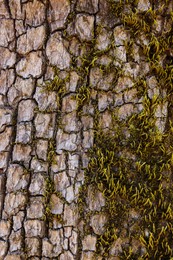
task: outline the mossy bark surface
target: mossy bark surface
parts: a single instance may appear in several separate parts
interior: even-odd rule
[[[173,259],[173,136],[173,119],[172,115],[173,101],[173,5],[172,0],[58,0],[46,0],[20,1],[0,1],[0,132],[0,259],[26,259],[95,260],[142,259],[169,260]]]

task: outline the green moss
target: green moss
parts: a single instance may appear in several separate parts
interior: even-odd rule
[[[44,208],[45,206],[44,215],[43,217],[46,222],[47,220],[47,224],[52,220],[52,216],[51,209],[50,200],[51,196],[55,191],[54,184],[50,177],[47,177],[45,182],[44,197]]]
[[[143,96],[143,109],[140,113],[136,113],[123,121],[116,118],[115,114],[112,114],[113,122],[113,129],[105,131],[98,126],[98,113],[95,117],[95,132],[93,148],[89,152],[90,161],[88,167],[85,171],[85,182],[80,192],[79,201],[79,206],[81,214],[81,218],[85,218],[86,196],[88,186],[92,185],[102,193],[106,200],[106,205],[101,209],[108,217],[107,225],[103,234],[97,236],[97,253],[105,257],[109,256],[111,247],[118,238],[122,238],[122,253],[119,253],[121,259],[172,259],[173,255],[173,247],[172,243],[173,229],[173,190],[172,167],[173,163],[172,148],[172,123],[168,120],[165,131],[162,134],[156,126],[156,120],[155,113],[158,106],[166,101],[169,101],[168,108],[172,106],[172,81],[173,65],[169,51],[172,47],[172,29],[159,35],[154,28],[160,15],[163,15],[164,9],[162,8],[153,9],[152,6],[147,12],[138,12],[135,8],[138,2],[128,1],[118,1],[109,0],[114,15],[120,18],[125,27],[131,34],[131,39],[129,43],[125,43],[126,49],[128,53],[136,39],[134,37],[144,35],[149,43],[147,46],[141,43],[140,47],[142,51],[143,59],[151,66],[147,76],[155,76],[158,82],[158,87],[161,93],[164,89],[167,94],[165,98],[154,95],[151,100],[148,96],[148,86],[146,82],[146,76],[137,79],[134,85],[137,89],[139,98]],[[124,226],[127,231],[128,245],[123,244],[124,238],[122,234]],[[133,244],[134,238],[139,242],[138,249],[135,250]],[[137,217],[135,218],[131,217],[131,210],[135,210]],[[169,1],[158,1],[167,5]],[[88,102],[90,98],[88,93],[87,100]]]
[[[89,184],[101,192],[105,198],[106,203],[102,210],[108,218],[104,233],[97,236],[97,253],[104,257],[108,257],[113,244],[120,238],[122,242],[122,249],[119,253],[121,259],[173,259],[173,247],[172,243],[173,231],[173,188],[172,169],[173,163],[172,148],[172,118],[168,118],[165,130],[162,134],[156,126],[155,112],[158,106],[168,100],[168,115],[172,106],[173,76],[173,62],[171,54],[173,39],[171,25],[168,31],[156,32],[155,27],[160,16],[164,19],[164,13],[170,1],[164,0],[157,3],[166,6],[153,9],[154,3],[148,11],[140,12],[136,9],[138,2],[130,0],[120,1],[109,0],[111,12],[119,19],[131,36],[130,42],[125,42],[126,51],[132,61],[134,54],[131,50],[134,44],[138,45],[144,62],[148,63],[150,68],[148,74],[137,78],[134,85],[138,92],[138,97],[143,99],[143,109],[140,113],[136,113],[125,120],[119,120],[116,116],[116,112],[112,110],[112,129],[105,131],[98,125],[99,113],[96,100],[94,107],[95,111],[94,120],[94,145],[88,154],[90,159],[88,167],[85,171],[85,184],[81,187],[78,202],[79,213],[85,222],[84,226],[85,234],[91,233],[90,218],[93,213],[86,209],[86,196]],[[81,47],[83,51],[79,57],[73,57],[71,69],[76,70],[80,78],[79,86],[76,92],[77,110],[78,116],[80,116],[84,106],[91,102],[93,86],[90,85],[90,70],[94,67],[99,67],[104,77],[111,73],[115,74],[111,90],[115,92],[114,88],[119,76],[123,76],[123,71],[115,66],[110,62],[108,66],[97,64],[102,54],[110,54],[114,46],[113,40],[106,50],[100,51],[96,49],[97,39],[87,42],[82,42]],[[70,77],[63,79],[59,76],[59,71],[55,71],[55,76],[53,80],[45,83],[45,91],[56,91],[61,101],[66,92],[66,83]],[[51,220],[55,216],[51,213],[50,196],[55,192],[52,181],[48,179],[46,183],[45,204],[45,218]],[[151,100],[148,95],[147,77],[155,76],[158,82],[158,90],[167,92],[165,98],[154,95]],[[55,153],[55,140],[49,140],[48,159],[50,166]],[[135,251],[133,244],[134,239],[140,243]],[[148,41],[147,45],[136,39],[142,39],[142,36]],[[102,29],[99,25],[96,29],[96,38]],[[73,20],[74,13],[69,17],[69,21]],[[131,211],[135,211],[136,217],[132,216]],[[124,228],[128,234],[123,235]],[[172,11],[168,16],[172,19]],[[124,243],[126,238],[128,242]]]
[[[51,196],[54,194],[61,198],[62,198],[60,194],[57,192],[56,192],[55,188],[54,183],[50,177],[48,177],[47,176],[45,184],[46,182],[44,193],[44,205],[45,209],[44,210],[44,214],[43,218],[46,223],[49,227],[49,228],[52,227],[53,221],[54,220],[59,223],[62,224],[63,224],[63,218],[61,214],[53,214],[51,211],[52,206],[51,203]]]
[[[78,115],[80,115],[82,111],[82,109],[85,103],[86,105],[90,100],[91,92],[91,88],[88,86],[81,86],[77,91],[77,93],[75,97],[75,98],[77,102],[77,109]]]
[[[56,142],[53,138],[49,140],[48,151],[47,157],[47,161],[50,165],[54,162],[54,158],[56,154]]]
[[[90,184],[95,185],[103,194],[106,200],[106,206],[104,210],[109,218],[106,230],[104,234],[98,237],[98,242],[97,246],[98,252],[102,249],[102,254],[107,257],[112,244],[117,238],[123,228],[124,223],[129,223],[129,213],[130,209],[135,209],[140,216],[138,223],[140,229],[130,236],[131,238],[135,237],[141,241],[141,246],[145,247],[146,251],[142,258],[150,257],[148,259],[161,259],[160,256],[172,256],[173,250],[171,237],[173,234],[172,224],[173,218],[173,208],[172,204],[173,194],[173,184],[169,185],[169,191],[163,187],[164,183],[169,183],[166,175],[170,176],[169,173],[172,163],[172,149],[167,149],[166,144],[169,133],[161,134],[156,127],[153,118],[154,105],[156,101],[144,99],[144,109],[141,113],[133,115],[125,122],[118,121],[114,126],[114,134],[109,132],[105,133],[100,128],[95,135],[95,142],[94,146],[90,151],[90,160],[88,168],[86,170],[86,178],[85,189]],[[129,132],[129,138],[122,132],[126,127]],[[146,227],[149,229],[149,239],[144,234]],[[134,260],[137,255],[133,254]],[[126,249],[123,254],[125,256]]]
[[[55,91],[61,98],[66,92],[66,84],[69,80],[69,75],[68,75],[64,78],[63,78],[59,76],[60,74],[60,70],[58,68],[54,67],[53,66],[54,75],[53,79],[45,82],[44,85],[44,91],[46,92]]]

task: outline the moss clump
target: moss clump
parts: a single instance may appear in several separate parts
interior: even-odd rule
[[[48,161],[50,165],[54,162],[54,158],[56,154],[56,142],[53,138],[49,140],[48,152],[47,157],[47,161]]]
[[[50,177],[47,177],[45,183],[44,201],[45,210],[44,219],[45,220],[49,223],[49,222],[52,218],[51,207],[50,203],[50,199],[51,195],[55,192],[54,184]]]
[[[69,79],[69,75],[68,75],[64,78],[63,78],[58,75],[60,75],[60,71],[57,67],[53,66],[55,67],[52,67],[54,75],[53,79],[51,80],[46,81],[44,84],[44,90],[48,92],[53,91],[54,91],[61,95],[62,94],[64,93],[66,89],[65,86],[66,83]]]
[[[75,97],[75,98],[77,102],[77,111],[80,116],[82,109],[84,105],[85,104],[86,104],[90,101],[91,91],[90,87],[88,86],[84,86],[80,87],[77,91],[77,93]]]
[[[91,184],[103,193],[106,200],[106,205],[103,211],[107,214],[108,218],[106,231],[102,235],[98,236],[97,250],[107,257],[113,244],[118,238],[122,238],[122,231],[126,225],[127,232],[129,232],[128,248],[123,247],[122,259],[128,256],[127,253],[132,255],[130,259],[140,259],[137,257],[142,257],[142,259],[169,259],[173,254],[173,247],[171,238],[173,234],[173,208],[172,204],[173,196],[173,186],[171,173],[172,163],[172,147],[169,145],[172,141],[169,132],[170,128],[163,134],[159,132],[153,119],[154,107],[156,100],[144,99],[144,109],[141,113],[133,115],[125,121],[114,121],[114,132],[104,132],[100,129],[96,131],[94,147],[90,151],[90,161],[86,173],[86,180],[85,187]],[[140,240],[140,245],[136,253],[132,245],[133,239]],[[130,217],[132,208],[136,213],[137,217]]]

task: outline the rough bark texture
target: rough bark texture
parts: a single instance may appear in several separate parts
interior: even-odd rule
[[[132,1],[106,0],[0,0],[0,183],[0,259],[10,260],[27,259],[93,260],[143,259],[172,259],[173,255],[173,207],[171,203],[173,199],[172,168],[173,164],[172,149],[172,110],[173,72],[173,36],[172,28],[173,12],[172,1],[161,0],[155,1],[144,0]]]

